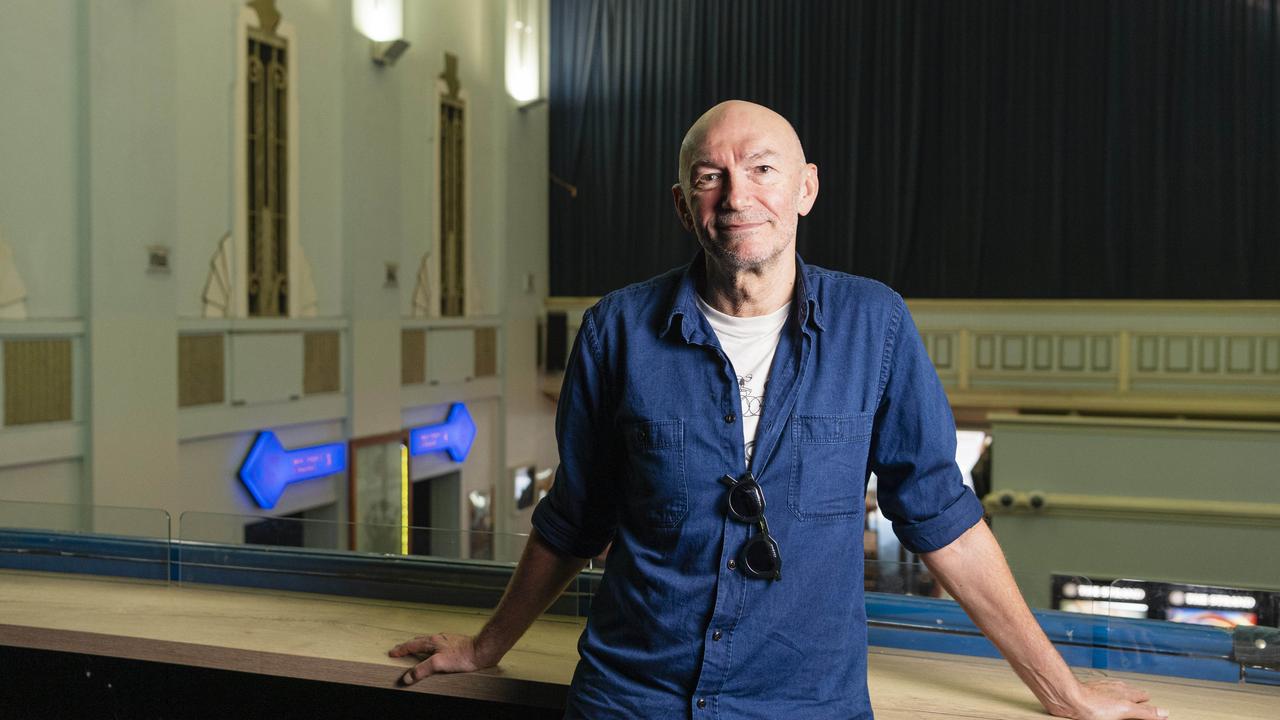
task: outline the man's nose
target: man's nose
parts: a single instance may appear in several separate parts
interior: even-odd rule
[[[728,210],[740,210],[750,206],[751,202],[749,188],[745,178],[737,176],[731,173],[727,173],[722,186],[721,207]]]

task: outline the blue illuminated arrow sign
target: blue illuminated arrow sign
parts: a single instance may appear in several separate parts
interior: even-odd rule
[[[327,444],[285,451],[272,431],[264,431],[259,433],[240,468],[239,477],[261,508],[273,508],[288,484],[346,471],[346,443]]]
[[[426,453],[447,451],[453,462],[464,462],[476,436],[476,426],[465,405],[461,403],[454,403],[451,407],[444,423],[422,427],[410,430],[410,451],[412,455],[420,455]]]

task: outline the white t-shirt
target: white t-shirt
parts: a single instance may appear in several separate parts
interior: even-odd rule
[[[751,461],[759,418],[762,413],[769,371],[791,306],[790,302],[768,315],[753,317],[737,317],[717,311],[698,296],[697,304],[713,329],[737,376],[742,406],[740,415],[743,421],[744,449],[748,467]]]

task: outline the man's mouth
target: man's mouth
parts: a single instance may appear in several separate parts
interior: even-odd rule
[[[750,223],[725,223],[717,224],[716,228],[721,231],[730,232],[737,232],[748,231],[763,226],[765,222],[754,222]]]

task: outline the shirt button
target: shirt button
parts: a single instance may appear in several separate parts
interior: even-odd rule
[[[724,421],[728,424],[733,424],[736,420],[736,415],[731,413],[724,416]]]
[[[712,637],[713,641],[719,641],[722,637],[722,631],[718,630],[714,630]]]
[[[705,698],[699,698],[696,704],[699,709],[705,708],[707,703]]]
[[[727,567],[732,570],[732,569],[736,569],[737,564],[735,559],[730,559],[727,564]]]

